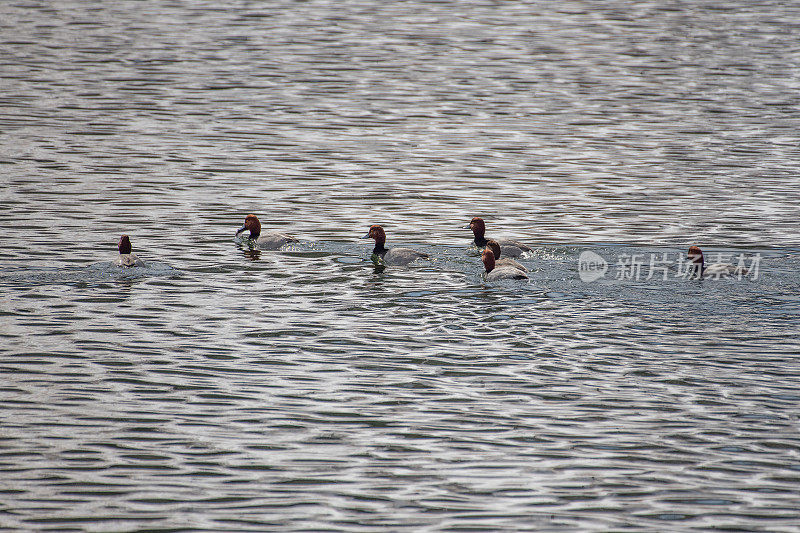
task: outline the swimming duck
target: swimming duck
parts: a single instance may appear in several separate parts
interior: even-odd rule
[[[253,214],[246,215],[244,226],[237,230],[236,236],[249,229],[249,238],[255,241],[256,245],[261,249],[268,250],[276,250],[289,243],[298,242],[297,239],[288,235],[276,232],[262,233],[259,219]]]
[[[518,257],[525,252],[532,251],[532,248],[520,242],[511,240],[496,240],[501,248],[503,254],[507,257]],[[474,217],[469,224],[469,229],[471,229],[474,235],[474,244],[479,248],[484,248],[489,240],[485,238],[485,223],[483,219],[479,217]]]
[[[491,248],[488,247],[484,249],[482,256],[482,260],[484,264],[486,273],[485,276],[486,281],[492,281],[512,279],[528,279],[527,274],[523,271],[508,265],[504,265],[495,267],[495,258]]]
[[[704,257],[701,249],[697,246],[691,246],[688,251],[687,260],[691,262],[687,265],[687,277],[690,279],[696,279],[712,277],[717,278],[735,275],[748,275],[748,269],[728,263],[715,263],[708,265],[704,264]]]
[[[372,252],[372,256],[373,260],[388,265],[407,265],[417,259],[425,259],[430,258],[428,254],[411,249],[399,247],[389,249],[385,247],[386,236],[383,228],[379,225],[372,225],[369,229],[368,234],[361,238],[373,238],[375,241],[375,246]]]
[[[122,235],[119,240],[118,244],[119,256],[116,262],[116,265],[124,268],[133,267],[144,267],[145,263],[135,255],[131,253],[132,249],[130,239],[128,235]]]
[[[505,257],[500,258],[501,252],[501,248],[498,242],[490,238],[487,242],[487,247],[491,249],[494,255],[496,267],[504,266],[505,265],[513,267],[524,272],[528,272],[528,269],[520,263],[513,259]]]

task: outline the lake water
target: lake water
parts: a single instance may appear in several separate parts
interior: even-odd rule
[[[800,523],[800,216],[800,5],[774,2],[528,2],[190,1],[44,2],[21,0],[0,4],[0,529],[41,531],[797,531]],[[486,218],[489,235],[529,242],[530,281],[487,284],[467,224],[474,215]],[[752,272],[741,278],[693,281],[678,276],[691,244],[701,245],[707,256],[745,262]],[[375,223],[385,226],[389,245],[414,246],[432,258],[406,268],[376,268],[369,259],[372,242],[359,239]],[[233,237],[248,212],[259,215],[265,230],[284,230],[302,241],[281,251],[256,251]],[[111,265],[123,232],[149,266],[122,271]],[[591,251],[607,264],[602,278],[583,282],[578,257]]]

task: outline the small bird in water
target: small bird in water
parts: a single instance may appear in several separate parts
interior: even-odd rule
[[[525,252],[531,252],[532,248],[520,242],[511,240],[504,240],[494,239],[500,246],[503,254],[507,257],[519,257]],[[483,219],[479,217],[474,217],[471,221],[468,227],[472,230],[474,237],[473,244],[479,248],[484,248],[489,240],[485,236],[486,227]]]
[[[119,240],[118,244],[119,256],[116,262],[116,265],[124,268],[133,267],[144,267],[145,263],[135,255],[132,252],[132,248],[129,236],[127,235],[122,235]]]
[[[492,249],[488,247],[483,250],[482,259],[485,269],[485,277],[486,281],[494,281],[512,279],[528,279],[527,274],[523,271],[509,265],[495,266],[495,258]]]
[[[749,273],[748,269],[728,263],[713,263],[709,265],[705,265],[703,253],[698,246],[691,246],[688,251],[687,260],[689,261],[686,274],[689,279],[699,279],[712,277],[717,278],[732,276],[736,275],[743,276]]]
[[[430,258],[428,254],[408,248],[399,247],[390,249],[385,247],[386,236],[383,228],[379,225],[372,225],[369,229],[368,233],[362,239],[371,238],[375,239],[375,246],[372,252],[373,260],[388,265],[398,265],[402,266],[407,265],[417,259],[425,259]]]
[[[237,236],[241,233],[249,230],[249,239],[253,240],[258,247],[264,250],[276,250],[280,248],[285,244],[299,242],[295,237],[276,232],[261,233],[261,223],[255,214],[250,214],[246,216],[244,225],[235,232]]]
[[[515,268],[524,272],[528,272],[528,269],[516,260],[500,256],[502,252],[499,243],[492,239],[487,240],[487,247],[491,249],[495,258],[495,263],[497,267],[507,265]]]

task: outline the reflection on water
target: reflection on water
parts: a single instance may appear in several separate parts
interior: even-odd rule
[[[120,1],[108,5],[12,3],[0,5],[3,93],[0,97],[0,299],[4,420],[0,441],[4,526],[21,530],[457,530],[701,530],[792,531],[796,528],[798,331],[798,158],[796,6],[770,3],[486,3],[228,2],[203,1],[190,3]],[[486,218],[489,235],[532,243],[528,282],[486,283],[468,224],[473,215]],[[710,255],[760,257],[758,278],[685,280],[676,263],[693,243]],[[429,252],[431,261],[405,268],[375,266],[360,236],[372,224],[384,225],[393,245]],[[302,240],[278,253],[249,248],[233,238],[244,214],[258,213],[265,230],[287,231]],[[116,237],[129,233],[147,269],[115,269]],[[584,282],[578,259],[590,253],[607,263],[602,275]]]
[[[261,256],[261,251],[255,248],[243,247],[242,252],[245,257],[253,261],[258,261]]]

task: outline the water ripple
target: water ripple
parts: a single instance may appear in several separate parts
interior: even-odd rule
[[[798,285],[797,83],[796,6],[784,4],[540,3],[380,4],[308,2],[122,2],[86,8],[78,2],[2,4],[0,12],[4,90],[0,100],[0,289],[0,396],[5,407],[0,442],[2,525],[15,530],[222,530],[443,531],[483,530],[796,531],[799,439],[796,434]],[[486,219],[490,235],[531,242],[530,282],[487,284],[466,223],[475,215]],[[677,276],[677,261],[693,243],[710,253],[761,257],[759,278],[689,281]],[[374,222],[386,227],[389,246],[413,246],[431,254],[431,260],[406,268],[374,268],[362,234]],[[266,229],[290,232],[301,242],[279,252],[252,250],[233,238],[244,214],[258,213]],[[665,256],[673,260],[664,276],[625,276],[623,258]],[[607,275],[589,284],[580,280],[577,257],[588,249],[608,261]],[[111,265],[123,232],[149,267],[123,270]]]

